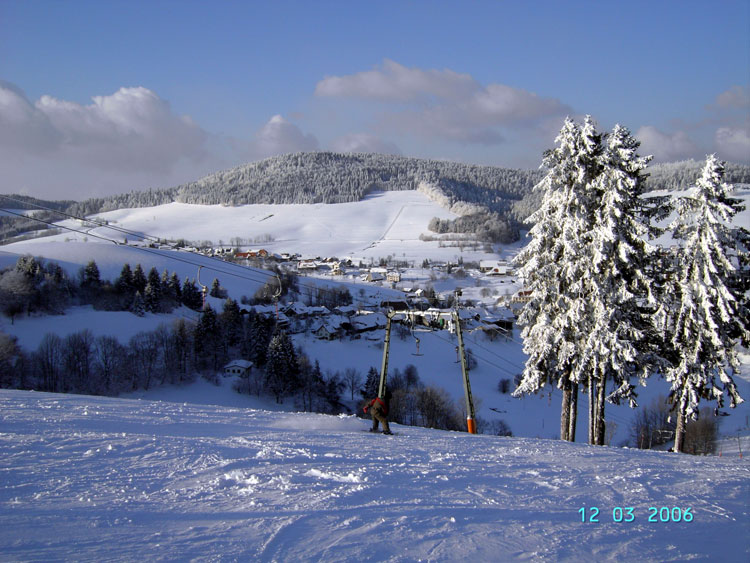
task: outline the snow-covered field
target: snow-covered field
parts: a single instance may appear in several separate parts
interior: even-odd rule
[[[708,458],[590,446],[527,438],[504,438],[395,426],[395,437],[365,433],[368,422],[351,417],[285,413],[174,403],[47,394],[0,390],[0,552],[2,561],[162,561],[520,561],[747,561],[750,556],[750,468],[740,458]]]
[[[194,241],[210,240],[218,245],[220,239],[227,245],[234,236],[247,240],[273,238],[270,242],[249,243],[254,247],[276,252],[298,253],[304,256],[331,256],[376,259],[392,255],[400,259],[417,260],[454,258],[461,254],[458,248],[451,250],[438,247],[438,242],[425,242],[418,240],[421,233],[429,234],[428,223],[434,217],[455,218],[456,214],[448,211],[417,190],[373,193],[360,202],[327,204],[252,205],[229,207],[217,205],[207,206],[175,203],[142,209],[125,209],[104,213],[97,216],[116,226],[162,238],[174,240],[181,238]],[[96,229],[98,233],[113,233],[105,229]],[[475,259],[464,253],[464,260]],[[482,252],[474,254],[484,257]]]

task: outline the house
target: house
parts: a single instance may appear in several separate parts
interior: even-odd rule
[[[407,310],[410,308],[407,302],[403,300],[391,299],[393,300],[389,300],[381,301],[380,306],[381,309],[391,309],[399,311],[400,310]]]
[[[531,301],[532,291],[527,289],[522,289],[512,296],[512,302],[523,303]]]
[[[300,318],[305,318],[310,312],[310,308],[303,304],[298,302],[293,302],[284,309],[284,313],[288,316]]]
[[[324,340],[334,340],[338,332],[326,323],[322,323],[316,328],[312,330],[313,334],[317,337]]]
[[[385,275],[378,272],[371,271],[361,277],[362,281],[371,282],[382,281],[385,279]]]
[[[248,360],[238,359],[232,361],[223,367],[223,373],[225,377],[233,375],[238,375],[241,377],[247,377],[252,369],[253,364],[254,363]]]
[[[391,271],[387,272],[386,277],[387,281],[393,283],[399,283],[401,280],[401,276],[400,272],[394,271]]]
[[[350,322],[351,330],[357,334],[376,330],[385,327],[387,322],[386,316],[380,313],[371,313],[369,314],[360,314],[351,318]]]
[[[488,275],[512,275],[512,270],[506,261],[492,260],[480,260],[480,271]]]
[[[298,271],[315,271],[318,267],[318,263],[313,260],[308,260],[304,261],[300,261],[297,266]]]

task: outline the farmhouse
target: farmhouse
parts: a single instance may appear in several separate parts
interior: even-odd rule
[[[491,260],[480,260],[480,271],[489,275],[511,275],[512,271],[511,267],[505,261]]]
[[[239,375],[242,377],[248,376],[253,366],[253,362],[246,360],[241,359],[237,359],[232,361],[223,367],[223,372],[225,376],[235,375]]]
[[[387,272],[386,277],[387,281],[393,283],[399,283],[401,280],[401,276],[400,272],[394,271],[391,271]]]

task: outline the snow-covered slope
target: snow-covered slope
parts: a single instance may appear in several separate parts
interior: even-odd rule
[[[460,255],[467,261],[494,257],[481,252],[461,251],[456,247],[443,247],[436,241],[427,242],[419,240],[421,233],[429,234],[428,223],[434,217],[449,219],[457,217],[418,191],[376,192],[357,202],[336,204],[311,204],[249,205],[234,207],[173,203],[147,208],[123,209],[100,214],[98,218],[106,220],[115,227],[154,237],[176,240],[181,238],[198,243],[207,239],[218,246],[222,242],[228,246],[235,237],[243,238],[246,247],[264,248],[272,252],[298,253],[304,256],[332,256],[377,260],[391,255],[402,260],[457,260]],[[121,232],[105,227],[82,226],[78,221],[68,220],[60,224],[86,234],[67,231],[61,234],[2,246],[5,253],[30,254],[66,261],[77,255],[82,261],[88,251],[74,246],[83,242],[100,246],[93,250],[98,263],[102,255],[116,257],[127,249],[104,241],[100,237],[122,241],[128,237]],[[127,260],[147,263],[154,259],[141,250],[131,249],[131,253],[139,255]],[[130,242],[139,240],[131,235]]]
[[[750,468],[740,458],[700,458],[656,452],[596,447],[535,439],[501,438],[396,426],[394,437],[365,433],[368,422],[351,417],[280,413],[183,404],[34,393],[0,390],[0,508],[0,552],[4,561],[96,560],[327,561],[625,561],[747,561],[750,556]]]

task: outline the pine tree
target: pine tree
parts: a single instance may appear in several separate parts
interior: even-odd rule
[[[122,268],[121,272],[115,283],[115,290],[121,295],[130,295],[134,291],[133,274],[129,263],[125,263]]]
[[[223,305],[223,310],[220,319],[224,335],[229,346],[236,346],[240,340],[242,325],[242,319],[239,307],[235,300],[228,298]]]
[[[592,258],[587,254],[588,236],[595,221],[592,185],[601,172],[602,138],[595,130],[592,119],[588,116],[582,129],[571,118],[567,118],[556,140],[558,147],[545,153],[543,165],[548,171],[546,177],[534,188],[544,194],[541,208],[528,219],[534,225],[529,232],[531,241],[515,260],[531,294],[531,298],[522,311],[519,322],[523,327],[524,350],[528,356],[522,379],[514,395],[537,392],[548,383],[553,383],[564,392],[561,408],[561,440],[574,439],[578,385],[588,380],[581,357],[581,342],[585,342],[590,326],[586,282]]]
[[[369,400],[377,396],[380,376],[376,368],[371,366],[368,371],[366,376],[366,380],[362,392],[361,392],[363,399]]]
[[[194,346],[195,364],[203,368],[208,367],[215,370],[219,369],[225,354],[224,342],[221,333],[217,315],[209,304],[203,311],[194,331]]]
[[[728,368],[736,373],[740,368],[735,347],[736,335],[748,340],[748,328],[741,323],[738,314],[738,301],[728,284],[735,270],[730,257],[737,252],[738,242],[729,225],[731,219],[740,209],[739,202],[729,197],[732,187],[724,182],[724,165],[712,154],[708,159],[694,190],[678,198],[677,206],[678,216],[670,226],[674,238],[683,243],[677,258],[679,268],[669,282],[666,295],[674,296],[674,300],[667,308],[666,334],[672,360],[665,372],[666,379],[672,384],[669,398],[676,412],[675,451],[683,451],[685,430],[688,419],[697,419],[700,399],[716,399],[718,409],[723,405],[724,392],[729,395],[731,408],[743,402]]]
[[[158,313],[160,310],[160,292],[157,286],[152,285],[150,280],[145,287],[143,298],[145,310],[152,313]]]
[[[157,303],[160,303],[162,298],[162,288],[161,279],[159,274],[155,267],[152,267],[149,271],[147,278],[147,285],[151,285],[153,294],[155,299]]]
[[[604,445],[604,398],[615,403],[626,400],[636,407],[632,377],[638,375],[643,383],[648,373],[649,344],[655,341],[651,320],[656,301],[650,290],[652,282],[646,272],[650,254],[656,252],[644,242],[648,231],[645,203],[641,196],[644,190],[644,170],[650,158],[636,155],[639,144],[625,127],[617,125],[609,137],[601,160],[603,168],[591,187],[591,202],[595,209],[592,229],[588,237],[585,255],[591,257],[590,267],[583,281],[587,304],[587,332],[581,356],[581,364],[589,379],[590,422],[589,439],[592,444]],[[615,383],[615,390],[606,397],[606,384],[609,379]]]
[[[82,285],[83,287],[92,289],[97,288],[101,285],[100,272],[96,263],[94,260],[88,262],[83,271]]]
[[[182,303],[182,291],[180,283],[179,278],[176,272],[173,272],[169,279],[168,285],[169,287],[169,292],[178,303]]]
[[[196,285],[194,280],[191,280],[186,277],[183,284],[181,292],[182,296],[182,303],[187,307],[193,310],[197,311],[201,310],[203,303],[203,298]]]
[[[132,312],[138,316],[144,316],[146,309],[145,301],[143,297],[139,291],[136,291],[133,301],[130,308],[131,312]]]
[[[147,280],[142,267],[141,264],[137,264],[133,271],[133,275],[132,280],[134,290],[144,293]]]
[[[282,403],[284,397],[296,387],[298,373],[297,358],[290,336],[284,331],[279,329],[269,341],[265,369],[267,387],[278,403]]]
[[[173,290],[173,287],[170,283],[170,276],[169,271],[165,268],[161,275],[160,284],[162,300],[171,302],[176,300],[176,296]]]
[[[209,294],[211,297],[220,298],[222,297],[222,289],[219,282],[218,278],[214,278],[212,282]]]

